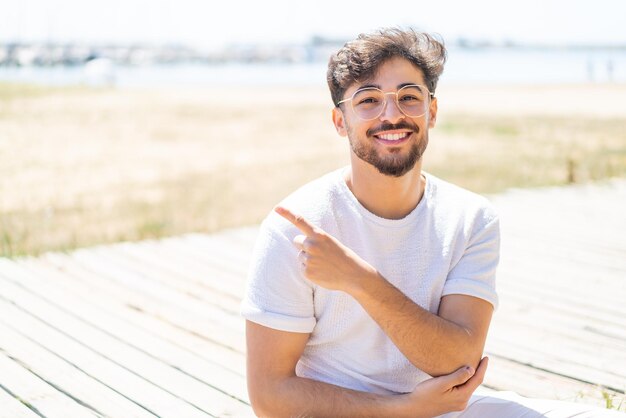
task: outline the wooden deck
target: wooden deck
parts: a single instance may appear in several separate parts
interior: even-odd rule
[[[203,417],[252,416],[246,391],[243,322],[238,313],[250,251],[258,229],[250,227],[209,235],[189,235],[157,241],[118,244],[79,250],[68,254],[49,253],[37,258],[0,259],[0,417]],[[503,239],[498,284],[502,304],[496,313],[486,349],[492,361],[485,384],[487,388],[517,391],[521,394],[603,404],[597,384],[624,400],[626,381],[626,180],[599,185],[511,192],[493,197],[501,216]]]

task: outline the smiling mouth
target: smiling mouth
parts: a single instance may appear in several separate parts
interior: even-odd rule
[[[377,134],[373,135],[378,141],[387,144],[398,144],[407,140],[410,136],[412,132],[402,132],[398,133],[387,133]]]

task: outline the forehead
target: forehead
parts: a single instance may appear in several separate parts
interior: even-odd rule
[[[418,84],[425,85],[423,73],[420,69],[407,59],[399,57],[394,57],[382,63],[378,68],[373,77],[363,80],[359,80],[352,84],[346,91],[346,95],[350,95],[355,91],[366,86],[375,86],[385,91],[398,89],[401,86],[407,84]]]

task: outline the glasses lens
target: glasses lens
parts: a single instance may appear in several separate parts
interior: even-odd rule
[[[356,91],[352,98],[352,105],[357,116],[362,119],[368,120],[377,118],[381,113],[384,106],[385,98],[383,92],[375,88],[367,88]]]
[[[400,89],[397,94],[398,104],[403,113],[411,117],[416,117],[424,115],[426,113],[429,95],[428,91],[423,87],[415,85],[409,85],[411,86],[406,86]]]

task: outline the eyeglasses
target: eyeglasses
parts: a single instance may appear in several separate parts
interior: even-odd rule
[[[420,117],[427,113],[430,98],[435,96],[426,87],[419,85],[407,85],[394,92],[386,92],[374,87],[367,87],[356,91],[350,98],[339,101],[336,105],[338,106],[345,102],[351,101],[352,107],[358,118],[365,120],[372,120],[378,118],[383,112],[387,103],[387,95],[391,94],[395,95],[396,104],[402,113],[409,117]]]

